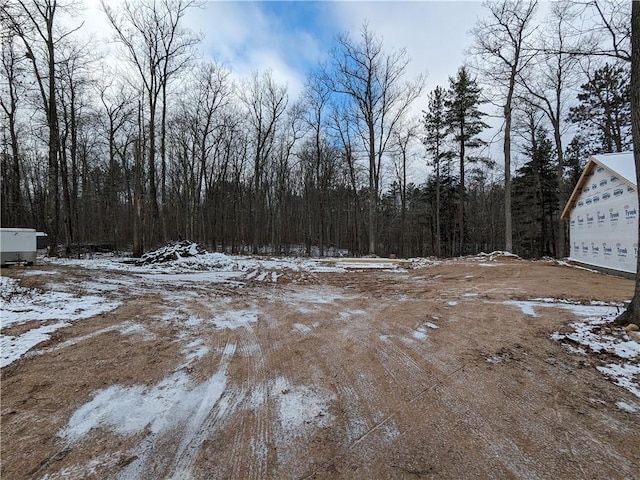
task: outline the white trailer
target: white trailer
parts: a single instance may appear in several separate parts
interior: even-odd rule
[[[37,242],[35,229],[17,228],[0,228],[0,262],[3,266],[15,263],[25,263],[29,265],[33,264],[36,259]]]

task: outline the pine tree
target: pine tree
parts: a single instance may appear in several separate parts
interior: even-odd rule
[[[425,131],[423,141],[426,151],[430,157],[430,164],[434,167],[435,179],[435,229],[434,250],[435,256],[441,256],[441,223],[440,219],[441,203],[441,167],[444,162],[448,162],[451,158],[452,152],[446,148],[447,131],[448,127],[445,116],[445,110],[446,92],[442,87],[438,86],[428,95],[428,111],[423,111],[423,124]]]
[[[471,78],[467,69],[463,66],[458,70],[457,77],[449,77],[450,85],[445,102],[448,131],[457,147],[460,171],[458,216],[459,248],[458,253],[463,255],[465,248],[464,225],[465,179],[465,163],[477,161],[477,157],[472,156],[467,153],[483,146],[487,143],[477,136],[481,131],[489,126],[481,120],[486,114],[480,111],[479,107],[483,102],[480,97],[481,91],[475,79]]]
[[[558,197],[556,175],[555,149],[547,131],[544,127],[532,125],[529,132],[530,136],[527,143],[523,148],[523,153],[528,160],[523,166],[516,171],[516,177],[514,181],[514,210],[517,228],[518,251],[522,256],[530,257],[553,256],[555,244],[553,222],[553,214],[558,208]]]
[[[629,69],[624,66],[613,66],[608,64],[595,71],[591,79],[581,86],[581,91],[578,95],[579,105],[570,109],[569,118],[573,123],[579,124],[584,135],[592,140],[598,151],[590,153],[603,153],[620,152],[629,148],[631,144],[631,121],[630,78]]]

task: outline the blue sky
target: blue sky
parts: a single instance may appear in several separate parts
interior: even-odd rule
[[[272,70],[276,81],[288,84],[291,96],[296,96],[301,90],[307,73],[327,57],[337,34],[347,32],[356,38],[364,22],[368,22],[370,29],[382,38],[386,49],[406,48],[412,60],[408,70],[409,76],[427,73],[427,92],[437,85],[447,86],[448,76],[453,75],[464,60],[463,51],[472,43],[468,32],[485,12],[479,1],[286,1],[215,1],[204,1],[202,8],[192,8],[185,19],[185,26],[205,35],[200,50],[202,57],[217,60],[230,68],[235,78],[245,78],[255,71]],[[98,39],[105,40],[113,35],[100,8],[98,0],[85,0],[87,7],[80,16],[85,22],[85,28],[96,33]],[[122,0],[107,0],[110,5],[116,5]]]
[[[406,48],[412,61],[409,67],[409,76],[427,73],[427,91],[438,85],[446,86],[448,76],[453,75],[464,60],[463,51],[472,42],[468,32],[483,12],[480,2],[436,1],[325,1],[259,2],[237,1],[208,1],[201,10],[193,10],[187,19],[189,26],[205,35],[202,50],[203,56],[217,59],[232,69],[236,76],[245,77],[255,70],[271,69],[276,79],[289,85],[290,93],[294,95],[301,90],[306,73],[326,57],[338,33],[348,32],[355,38],[364,22],[368,22],[371,30],[382,38],[386,49]]]

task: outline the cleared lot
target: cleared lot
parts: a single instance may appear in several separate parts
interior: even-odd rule
[[[2,478],[578,478],[639,478],[640,409],[637,343],[606,323],[634,290],[631,281],[546,262],[530,262],[496,255],[439,262],[414,262],[414,268],[352,270],[299,261],[266,261],[210,256],[208,262],[142,269],[117,266],[107,261],[58,262],[29,271],[3,271]]]

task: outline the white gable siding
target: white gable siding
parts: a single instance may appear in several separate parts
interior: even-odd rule
[[[615,172],[596,163],[586,166],[591,169],[573,208],[570,213],[570,259],[587,264],[626,272],[635,273],[638,250],[638,198],[636,190]]]

